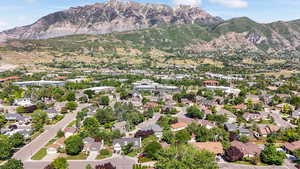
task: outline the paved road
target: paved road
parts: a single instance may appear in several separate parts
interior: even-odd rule
[[[55,137],[58,131],[64,128],[71,122],[74,120],[75,120],[78,110],[79,111],[87,105],[84,105],[80,104],[77,109],[74,113],[70,113],[66,115],[65,116],[63,119],[54,125],[52,126],[48,126],[43,133],[28,144],[22,148],[17,152],[14,154],[13,158],[20,160],[21,160],[24,162],[31,159],[29,158],[33,155],[47,144],[49,140],[50,140]]]
[[[282,166],[257,166],[243,165],[239,164],[227,163],[220,163],[218,164],[220,168],[221,169],[295,169],[294,167]]]
[[[287,128],[294,127],[294,125],[293,125],[287,121],[281,118],[280,113],[279,111],[272,111],[271,115],[273,118],[276,125],[277,123],[280,127]]]
[[[97,165],[107,163],[109,162],[113,164],[118,169],[132,169],[132,167],[135,163],[135,160],[132,159],[128,157],[116,157],[112,158],[99,161],[90,161],[86,160],[84,161],[76,160],[72,160],[68,161],[69,165],[69,169],[85,169],[86,165],[90,164],[94,167]],[[24,164],[24,168],[27,169],[42,169],[50,163],[50,161],[26,161]]]

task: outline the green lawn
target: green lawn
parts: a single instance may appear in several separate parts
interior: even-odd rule
[[[31,159],[34,160],[42,160],[47,154],[47,152],[46,148],[44,148],[40,149],[35,155],[33,155]]]
[[[67,127],[71,127],[76,124],[76,120],[72,121],[71,123],[69,123]]]
[[[47,147],[52,144],[58,139],[55,138],[53,139],[52,139],[44,146]]]
[[[96,158],[98,160],[104,159],[107,158],[112,157],[112,152],[109,152],[111,153],[107,155],[103,155],[99,154]]]
[[[126,156],[135,157],[136,157],[138,153],[138,151],[133,151]]]
[[[70,156],[70,155],[65,158],[68,160],[86,160],[87,159],[87,155],[85,153],[81,153],[79,154],[74,156]]]

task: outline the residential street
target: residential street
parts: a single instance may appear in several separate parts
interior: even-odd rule
[[[220,163],[218,164],[220,168],[221,169],[295,169],[295,167],[289,166],[290,167],[286,166],[256,166],[244,165],[240,164],[226,163]]]
[[[79,111],[83,108],[87,106],[88,105],[80,104],[79,105],[77,109],[74,113],[70,113],[66,115],[65,116],[63,119],[56,124],[52,126],[48,126],[42,134],[33,140],[33,141],[22,148],[20,150],[14,154],[13,158],[20,160],[21,160],[24,162],[31,159],[29,158],[42,148],[53,138],[54,138],[59,130],[65,128],[68,124],[74,120],[75,120],[78,111]],[[35,168],[30,168],[33,169]]]
[[[109,162],[113,164],[118,169],[132,169],[133,164],[135,164],[135,160],[132,159],[128,157],[123,157],[115,157],[99,161],[100,160],[96,161],[81,160],[72,160],[67,162],[70,164],[69,169],[85,169],[86,165],[91,164],[93,167],[97,165],[102,164]],[[24,163],[25,169],[42,169],[51,162],[49,161],[27,161],[25,162]]]

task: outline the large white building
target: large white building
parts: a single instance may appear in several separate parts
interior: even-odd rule
[[[65,82],[63,81],[45,81],[41,80],[43,81],[30,81],[18,82],[14,82],[13,85],[22,87],[29,86],[64,86],[65,84]]]
[[[115,87],[107,86],[101,86],[99,87],[94,87],[86,89],[83,91],[90,90],[91,90],[95,92],[95,93],[106,92],[111,91],[115,91]]]

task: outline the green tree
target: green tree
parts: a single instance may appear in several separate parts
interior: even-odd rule
[[[9,138],[9,141],[12,146],[12,147],[17,148],[25,144],[25,140],[23,135],[19,133],[17,133],[13,135]]]
[[[83,122],[83,127],[88,130],[91,130],[96,129],[100,126],[98,121],[97,119],[93,117],[88,117],[90,118],[86,118]]]
[[[260,158],[261,156],[261,161],[267,164],[272,165],[281,165],[283,162],[285,158],[285,153],[283,152],[277,151],[275,145],[272,143],[268,144],[267,144],[264,149],[261,153]]]
[[[130,143],[124,146],[122,146],[122,150],[123,154],[127,155],[133,151],[133,147],[135,145],[132,143]]]
[[[100,99],[100,105],[108,106],[110,101],[109,97],[107,96],[101,96]]]
[[[188,108],[187,109],[187,116],[191,118],[194,118],[203,119],[204,115],[204,113],[196,106],[192,106]]]
[[[60,129],[57,133],[56,137],[59,138],[66,136],[65,135],[65,133],[61,130]]]
[[[98,109],[96,115],[96,117],[100,124],[103,124],[101,125],[112,122],[115,120],[116,120],[116,116],[114,114],[113,110],[110,108],[106,108],[104,109]]]
[[[85,90],[84,93],[85,94],[87,95],[89,99],[93,98],[94,94],[95,96],[95,91],[91,90]]]
[[[5,140],[0,140],[0,160],[5,160],[11,157],[12,155],[12,148],[10,144]]]
[[[7,122],[5,116],[1,114],[0,117],[0,128],[4,127],[4,126]]]
[[[143,152],[147,158],[149,158],[153,160],[157,160],[159,154],[158,154],[162,149],[162,148],[161,144],[155,141],[154,142],[150,142],[150,143],[146,145]]]
[[[9,159],[4,165],[0,166],[0,169],[24,169],[22,161],[14,159]]]
[[[59,157],[57,158],[49,165],[55,169],[68,169],[69,165],[66,159],[61,157]]]
[[[70,110],[71,111],[77,110],[75,109],[79,106],[78,105],[76,102],[72,101],[70,102],[69,102],[65,105],[66,109]]]
[[[164,130],[163,132],[162,141],[164,141],[169,144],[173,144],[175,141],[175,137],[174,133],[170,130]]]
[[[155,168],[164,169],[218,169],[218,165],[215,161],[215,155],[206,151],[199,151],[193,147],[189,145],[185,145],[181,144],[183,145],[171,146],[168,148],[161,151],[158,158],[156,165],[155,163]]]
[[[71,136],[65,140],[65,148],[68,155],[77,155],[82,151],[83,147],[83,141],[81,137],[76,135],[75,136]]]
[[[75,92],[68,92],[66,96],[66,100],[69,101],[69,102],[77,100],[76,99]]]
[[[38,124],[42,125],[46,124],[48,120],[48,116],[47,113],[41,110],[35,110],[32,116],[32,122]]]
[[[190,139],[191,141],[191,136],[189,132],[186,130],[181,130],[175,133],[175,137],[176,143],[187,143]]]
[[[93,167],[89,164],[88,164],[85,169],[93,169]]]

